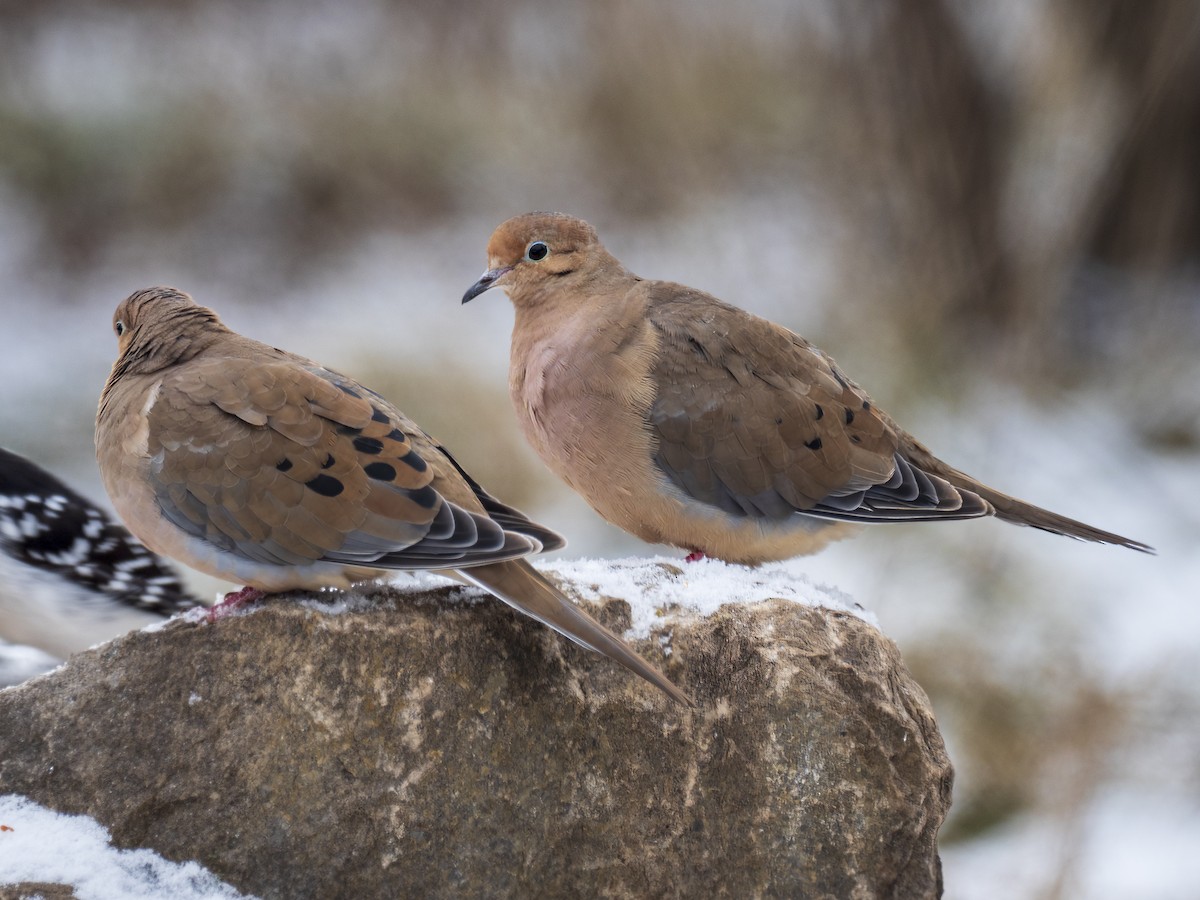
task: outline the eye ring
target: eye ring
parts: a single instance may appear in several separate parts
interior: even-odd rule
[[[120,337],[125,333],[126,329],[125,323],[121,320],[117,320],[114,324],[114,330],[117,336]]]
[[[549,248],[546,242],[538,240],[530,243],[526,250],[525,259],[534,262],[538,262],[546,258],[549,253]]]

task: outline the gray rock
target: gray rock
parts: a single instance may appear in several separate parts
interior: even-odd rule
[[[70,886],[48,883],[25,883],[10,885],[0,885],[0,900],[76,900],[76,895]]]
[[[777,600],[725,606],[706,618],[678,610],[639,649],[695,698],[700,708],[686,711],[616,666],[493,601],[449,602],[456,587],[407,593],[380,587],[343,613],[299,603],[296,596],[272,598],[257,611],[208,624],[176,620],[160,631],[135,633],[73,658],[57,672],[0,693],[0,793],[19,793],[61,812],[89,814],[111,830],[116,846],[151,848],[173,860],[196,859],[237,888],[267,897],[603,896],[608,897],[936,897],[942,890],[935,836],[948,810],[953,773],[926,698],[890,640],[854,615]],[[631,607],[615,599],[589,608],[611,627],[627,627]]]

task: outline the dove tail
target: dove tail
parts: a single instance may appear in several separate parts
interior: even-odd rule
[[[1063,516],[1002,493],[983,484],[958,471],[947,466],[938,473],[956,486],[973,492],[992,504],[997,518],[1013,524],[1029,526],[1037,529],[1086,541],[1120,546],[1146,553],[1155,554],[1155,549],[1144,543],[1094,527],[1086,523]]]
[[[644,660],[621,639],[588,615],[524,560],[504,562],[470,567],[456,570],[460,577],[486,590],[523,613],[539,621],[579,644],[614,660],[657,687],[681,704],[694,707],[693,702],[663,674]]]

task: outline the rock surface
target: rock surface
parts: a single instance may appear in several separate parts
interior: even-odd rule
[[[251,613],[208,624],[177,619],[160,631],[135,633],[77,656],[57,672],[0,693],[0,793],[18,793],[64,813],[87,813],[112,830],[115,845],[151,848],[173,860],[196,859],[230,884],[263,897],[503,896],[710,897],[934,897],[942,891],[935,836],[950,804],[952,771],[923,690],[910,677],[894,644],[854,615],[780,600],[724,606],[708,616],[674,610],[638,648],[695,698],[697,710],[680,708],[625,671],[491,600],[463,604],[459,587],[424,590],[373,589],[346,611],[278,596]],[[617,630],[629,624],[630,605],[614,599],[589,609]]]
[[[67,886],[55,884],[25,882],[20,884],[8,885],[0,885],[0,900],[75,900],[76,896],[73,890]]]

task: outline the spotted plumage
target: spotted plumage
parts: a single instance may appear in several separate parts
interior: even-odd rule
[[[0,637],[15,643],[29,644],[63,657],[93,644],[199,604],[186,590],[174,571],[101,510],[50,473],[25,458],[0,447]]]
[[[263,592],[347,586],[400,569],[440,569],[474,584],[579,643],[621,663],[680,702],[689,702],[684,694],[615,635],[586,615],[523,558],[565,544],[561,537],[486,493],[431,437],[381,396],[339,372],[233,332],[214,313],[173,288],[153,288],[136,292],[118,305],[113,320],[120,350],[100,399],[96,423],[96,452],[102,479],[117,512],[133,533],[158,552],[210,574]]]

